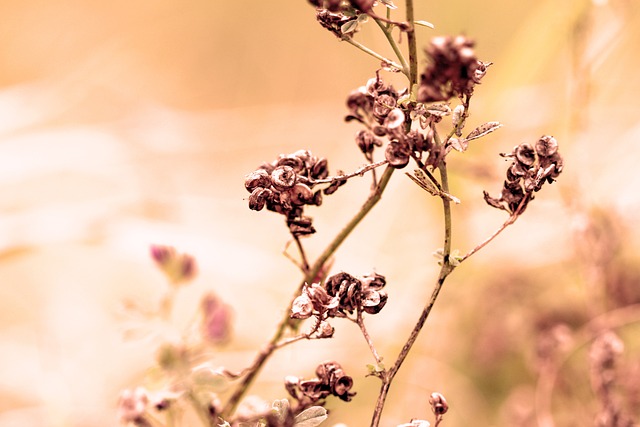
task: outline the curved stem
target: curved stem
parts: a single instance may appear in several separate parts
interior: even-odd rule
[[[401,69],[403,73],[407,78],[411,80],[410,67],[397,43],[393,37],[391,30],[391,27],[379,19],[373,19],[376,23],[381,29],[388,41],[396,56],[402,65]]]
[[[399,70],[403,70],[403,66],[381,55],[360,43],[350,38],[343,38],[343,40],[356,47],[366,53],[395,68]]]
[[[375,359],[378,366],[381,366],[382,360],[378,353],[368,332],[364,323],[362,315],[362,311],[358,309],[357,314],[356,322],[358,325]]]
[[[304,278],[295,291],[282,319],[278,325],[276,331],[271,339],[258,354],[248,371],[227,402],[222,412],[223,419],[234,413],[239,402],[246,393],[262,368],[273,353],[278,348],[278,344],[290,322],[290,312],[293,302],[300,292],[305,283],[315,280],[327,262],[346,238],[377,203],[380,199],[395,169],[391,166],[387,166],[377,186],[354,217],[344,227],[322,253],[308,271]]]

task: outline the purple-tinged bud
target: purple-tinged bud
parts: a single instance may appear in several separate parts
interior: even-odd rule
[[[232,321],[232,316],[230,307],[223,303],[216,295],[209,293],[203,297],[201,304],[202,316],[202,322],[201,327],[204,340],[216,344],[224,343],[229,337],[231,333]]]

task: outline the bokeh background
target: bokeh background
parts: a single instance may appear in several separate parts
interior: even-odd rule
[[[379,63],[320,28],[306,1],[139,0],[135,1],[27,0],[0,4],[0,426],[115,426],[117,397],[122,389],[144,384],[159,345],[192,318],[202,294],[212,290],[234,308],[234,337],[227,345],[211,351],[211,363],[239,371],[272,334],[301,275],[282,253],[289,236],[279,215],[248,210],[242,177],[262,162],[303,147],[329,159],[330,169],[352,170],[365,163],[352,140],[358,126],[343,122],[345,95],[374,75]],[[433,419],[426,400],[433,390],[445,394],[451,406],[444,426],[591,425],[603,405],[593,389],[588,347],[600,329],[613,329],[626,345],[616,364],[616,404],[625,415],[639,419],[640,377],[638,326],[640,319],[639,219],[640,61],[640,3],[632,0],[508,1],[504,0],[435,2],[416,0],[417,17],[434,23],[436,29],[418,28],[421,44],[434,35],[462,33],[476,40],[478,58],[494,63],[474,97],[468,128],[496,119],[506,126],[476,143],[463,155],[452,155],[453,193],[464,201],[454,212],[454,246],[465,252],[491,233],[506,218],[482,202],[482,189],[498,194],[506,164],[497,154],[547,133],[557,137],[567,165],[558,183],[544,189],[514,226],[452,274],[420,339],[393,386],[382,424],[391,426],[417,418]],[[442,230],[439,203],[397,173],[380,204],[336,254],[334,269],[363,275],[374,270],[388,276],[389,303],[379,315],[367,319],[381,354],[392,363],[430,293],[438,267],[432,253],[441,246]],[[288,374],[311,377],[318,362],[337,359],[355,380],[356,397],[352,403],[330,402],[333,424],[368,425],[379,382],[364,375],[372,357],[354,325],[337,323],[336,339],[287,347],[270,362],[253,392],[266,401],[286,397],[281,378]],[[175,328],[153,336],[130,334],[132,320],[121,312],[123,300],[154,306],[168,286],[147,255],[150,243],[170,244],[197,257],[200,275],[176,298]],[[311,256],[317,255],[365,199],[370,181],[364,179],[348,185],[311,212],[319,233],[305,241]],[[384,39],[371,24],[356,37],[367,46],[391,55]]]

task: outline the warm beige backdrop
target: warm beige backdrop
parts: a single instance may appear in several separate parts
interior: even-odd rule
[[[351,138],[357,126],[343,123],[345,95],[371,77],[378,63],[337,39],[316,24],[313,9],[304,1],[141,0],[133,1],[26,0],[0,4],[0,426],[114,426],[118,390],[136,385],[152,361],[154,342],[123,342],[117,304],[126,297],[152,303],[165,285],[146,255],[149,243],[166,243],[191,252],[199,260],[201,275],[180,299],[179,318],[187,318],[202,291],[213,289],[235,308],[236,338],[216,360],[233,368],[243,367],[271,332],[300,276],[281,254],[288,235],[276,214],[249,212],[242,177],[263,161],[304,147],[329,158],[330,167],[351,170],[363,163]],[[425,399],[432,390],[444,391],[453,406],[447,426],[506,425],[505,388],[523,382],[507,370],[495,373],[509,379],[487,384],[479,351],[499,345],[501,336],[478,345],[472,326],[492,316],[485,288],[498,278],[534,270],[548,299],[561,308],[565,293],[576,298],[566,304],[585,304],[589,297],[573,269],[573,232],[593,204],[615,213],[620,226],[628,225],[624,241],[629,254],[638,248],[638,141],[640,137],[638,59],[640,9],[636,1],[416,1],[418,17],[434,23],[436,30],[418,29],[423,44],[431,35],[463,33],[477,40],[478,57],[495,63],[474,97],[471,125],[498,119],[506,126],[451,162],[455,192],[464,202],[456,211],[455,246],[465,251],[497,227],[504,216],[482,205],[481,190],[500,191],[503,163],[496,154],[548,132],[559,138],[567,168],[559,183],[543,191],[517,225],[453,276],[413,356],[409,359],[385,414],[389,426],[417,417],[431,417]],[[437,266],[430,254],[441,245],[438,205],[398,173],[381,204],[338,254],[335,267],[358,274],[376,270],[389,278],[390,305],[371,322],[372,335],[391,361],[429,293]],[[309,376],[321,357],[340,359],[356,380],[357,399],[350,405],[335,404],[335,421],[365,426],[378,385],[373,378],[362,378],[370,355],[351,325],[344,324],[333,344],[309,343],[283,351],[269,366],[257,391],[268,400],[285,396],[280,381],[285,374]],[[317,254],[363,200],[368,184],[359,183],[341,190],[313,213],[320,234],[309,240],[309,252]],[[371,26],[357,36],[364,44],[388,53],[384,40]],[[520,304],[498,311],[518,329]],[[515,354],[531,354],[534,350],[524,344],[509,349]],[[550,277],[543,273],[549,265],[569,267]]]

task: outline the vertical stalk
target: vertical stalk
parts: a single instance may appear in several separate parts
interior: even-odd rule
[[[454,268],[449,261],[451,250],[452,223],[451,218],[451,203],[447,198],[442,198],[444,215],[444,255],[439,276],[431,295],[410,335],[399,354],[394,364],[387,372],[382,374],[382,385],[375,408],[371,424],[371,427],[375,427],[379,426],[382,412],[391,384],[393,380],[410,351],[433,308],[445,281]],[[449,192],[448,176],[447,174],[446,165],[443,161],[439,167],[441,178],[442,191]]]

